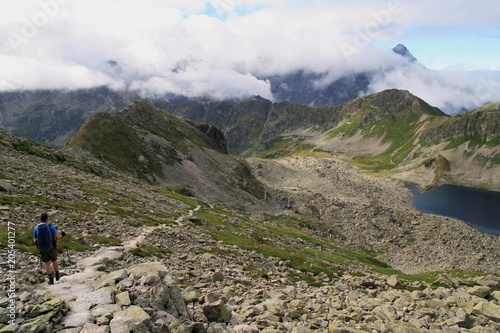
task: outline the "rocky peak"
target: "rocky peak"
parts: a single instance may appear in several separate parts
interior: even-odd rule
[[[401,44],[397,44],[392,50],[397,54],[398,54],[405,58],[411,62],[416,62],[417,60],[411,53],[405,45]]]

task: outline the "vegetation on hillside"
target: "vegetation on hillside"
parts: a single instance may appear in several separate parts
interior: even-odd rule
[[[195,228],[226,244],[236,245],[243,249],[282,259],[297,279],[304,279],[311,283],[319,283],[313,277],[323,273],[333,279],[347,271],[362,273],[374,271],[389,275],[396,274],[406,279],[435,280],[438,273],[418,276],[406,275],[377,260],[377,253],[370,247],[354,248],[326,236],[322,227],[311,216],[304,214],[289,216],[267,214],[259,218],[252,218],[220,206],[208,204],[194,197],[187,188],[180,186],[171,188],[154,186],[153,177],[164,177],[163,166],[194,160],[193,149],[211,150],[210,140],[193,125],[139,100],[128,108],[117,114],[97,114],[81,128],[60,153],[30,141],[12,139],[10,144],[15,151],[44,158],[49,163],[64,163],[68,166],[78,167],[79,163],[72,163],[72,149],[82,149],[113,169],[134,175],[139,180],[146,181],[144,193],[158,194],[176,203],[175,209],[167,204],[152,208],[145,205],[146,200],[95,181],[62,177],[56,180],[37,179],[37,185],[49,191],[57,192],[56,187],[70,187],[71,191],[83,193],[80,199],[45,197],[42,193],[26,192],[14,195],[5,193],[0,196],[0,205],[15,209],[33,205],[62,210],[69,216],[102,214],[108,218],[125,221],[123,229],[174,223],[185,214],[186,210],[198,208],[195,215],[202,221]],[[249,104],[240,102],[231,112],[234,122],[224,130],[239,140],[238,152],[272,158],[301,154],[315,156],[329,153],[316,149],[317,145],[301,134],[284,136],[298,129],[305,129],[329,139],[336,137],[349,137],[359,133],[367,138],[378,138],[389,147],[381,154],[360,156],[353,159],[356,164],[367,169],[391,169],[409,161],[417,155],[419,146],[448,142],[445,149],[451,149],[467,142],[470,150],[486,147],[498,147],[497,114],[488,108],[457,117],[449,117],[406,92],[391,91],[361,98],[341,106],[314,109],[287,103],[275,104],[259,99]],[[235,160],[232,165],[234,178],[224,184],[250,193],[262,201],[266,190],[253,176],[245,160]],[[90,250],[93,243],[116,244],[124,241],[117,236],[103,237],[93,234],[67,237],[64,247],[79,251]],[[428,158],[423,162],[425,167],[434,167],[443,172],[450,169],[449,161],[442,156]],[[19,250],[33,252],[30,242],[30,229],[18,229],[19,240],[16,245]],[[157,246],[144,246],[134,254],[141,256],[162,256],[167,250]],[[131,187],[140,186],[126,176],[119,181],[127,181]],[[499,154],[488,159],[489,163],[499,164]],[[214,160],[210,160],[213,169],[221,168]],[[0,242],[7,247],[7,239],[3,237]],[[2,235],[6,234],[5,229],[0,229]]]

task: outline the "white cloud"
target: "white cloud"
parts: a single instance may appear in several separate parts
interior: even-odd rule
[[[137,80],[132,82],[130,89],[137,90],[147,95],[158,95],[160,96],[166,92],[192,97],[204,96],[220,100],[231,98],[244,98],[253,95],[260,95],[265,98],[273,99],[270,89],[269,83],[258,79],[249,74],[243,74],[222,68],[215,68],[208,63],[194,60],[180,65],[173,71],[165,73],[163,76],[154,76],[144,80]]]
[[[223,0],[164,1],[160,0],[135,1],[131,0],[9,0],[0,2],[0,64],[0,89],[33,88],[72,88],[96,86],[105,84],[117,87],[129,87],[156,94],[168,92],[185,94],[189,96],[208,95],[221,98],[259,94],[271,98],[269,84],[255,77],[290,72],[299,69],[329,73],[317,87],[325,85],[347,73],[361,70],[374,72],[401,64],[402,58],[373,46],[373,41],[394,41],[394,45],[405,35],[417,36],[430,29],[471,29],[475,31],[484,27],[498,27],[496,2],[487,0],[473,2],[448,0],[439,2],[427,0],[416,2],[397,0],[379,1],[369,0],[353,1]],[[465,80],[455,81],[405,67],[377,77],[371,86],[372,91],[388,88],[408,89],[437,106],[459,101],[456,97],[475,89]]]
[[[378,75],[371,83],[368,93],[378,92],[387,89],[396,87],[400,89],[404,89],[421,98],[430,104],[437,107],[446,112],[452,114],[464,110],[471,109],[491,101],[500,101],[500,72],[442,72],[431,71],[426,69],[418,64],[395,68]]]
[[[123,83],[106,75],[101,72],[92,70],[84,66],[69,62],[57,60],[39,60],[28,57],[20,57],[6,56],[0,54],[0,90],[38,89],[42,88],[47,89],[71,89],[86,88],[107,85],[115,89],[124,88]]]

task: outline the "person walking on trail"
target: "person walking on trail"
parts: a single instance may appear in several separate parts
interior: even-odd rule
[[[57,257],[57,248],[56,250],[57,241],[67,234],[64,231],[58,232],[55,226],[47,222],[48,218],[48,213],[42,213],[40,218],[41,222],[34,228],[33,235],[33,241],[39,250],[42,262],[44,262],[46,271],[48,278],[48,284],[54,284],[54,277],[57,282],[60,278],[59,267]],[[51,263],[52,263],[55,277],[53,273]]]

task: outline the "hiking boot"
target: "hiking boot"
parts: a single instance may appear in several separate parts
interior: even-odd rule
[[[59,281],[60,277],[60,275],[59,271],[55,271],[55,280],[58,281]]]
[[[54,284],[54,277],[51,273],[51,275],[48,275],[48,284],[50,285]]]

